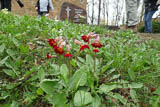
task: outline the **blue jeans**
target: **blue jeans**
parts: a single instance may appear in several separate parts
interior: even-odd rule
[[[149,11],[145,12],[144,18],[145,24],[145,32],[148,33],[152,33],[152,18],[153,14],[157,11]]]

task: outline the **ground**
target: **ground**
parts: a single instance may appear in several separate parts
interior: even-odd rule
[[[142,33],[138,33],[139,36],[144,40],[154,39],[155,40],[160,40],[160,34],[154,34]]]

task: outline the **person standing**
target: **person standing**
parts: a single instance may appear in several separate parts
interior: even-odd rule
[[[159,4],[160,5],[158,0],[145,0],[145,12],[144,16],[145,28],[145,32],[148,33],[152,33],[152,18],[154,14],[158,9]]]
[[[9,10],[7,11],[11,11],[11,0],[1,0],[1,9],[5,9],[5,8]],[[16,1],[19,5],[20,7],[24,7],[23,3],[19,0],[16,0]]]
[[[137,32],[137,24],[139,23],[138,14],[137,15],[138,11],[138,8],[139,0],[126,0],[126,5],[127,19],[127,28],[130,29],[131,29],[135,32]]]
[[[38,0],[36,4],[36,9],[38,13],[38,17],[40,18],[42,16],[49,16],[49,9],[51,9],[52,14],[54,9],[52,2],[52,0]]]

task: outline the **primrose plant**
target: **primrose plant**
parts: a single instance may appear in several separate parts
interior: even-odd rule
[[[63,91],[64,94],[63,99],[65,96],[66,102],[64,102],[64,105],[54,101],[53,102],[51,101],[53,105],[59,104],[63,106],[69,105],[72,104],[76,106],[83,106],[92,102],[92,93],[94,97],[94,89],[97,87],[94,87],[94,83],[98,84],[98,80],[96,74],[97,70],[96,72],[97,61],[96,54],[101,51],[100,50],[103,46],[100,41],[100,36],[91,32],[87,35],[85,35],[81,36],[81,40],[73,39],[71,39],[73,44],[69,44],[68,40],[61,36],[54,38],[48,39],[48,42],[51,48],[54,52],[54,54],[49,53],[48,52],[46,56],[47,60],[54,59],[56,59],[56,64],[60,66],[59,67],[60,76],[54,77],[57,79],[55,80],[48,80],[41,81],[40,86],[48,95],[48,99],[49,101],[55,97],[54,93],[58,90],[54,90],[58,87],[56,86],[61,86],[61,87],[57,93],[57,94],[61,95]],[[71,51],[73,47],[72,47],[74,43],[74,46],[78,47],[79,49],[77,53],[82,53],[84,57],[82,57],[78,54],[74,55],[74,52]],[[82,63],[81,62],[81,66],[77,66],[78,64],[73,68],[71,63],[69,63],[75,61],[75,63],[80,63],[76,60],[81,59]],[[88,87],[88,89],[92,91],[91,92],[85,91],[78,88],[82,88],[83,87]],[[64,64],[64,60],[68,60],[66,64]],[[51,86],[48,84],[51,84],[53,83],[55,84]],[[93,66],[88,67],[89,64]],[[85,51],[86,52],[88,53],[86,55]],[[55,89],[53,89],[54,87],[55,85]],[[52,87],[52,90],[51,88],[47,87]],[[82,94],[82,96],[78,95]],[[50,91],[53,90],[55,91]],[[77,100],[80,99],[82,100]]]

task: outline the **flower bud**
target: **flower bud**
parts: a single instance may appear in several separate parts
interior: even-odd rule
[[[68,43],[66,46],[66,49],[69,53],[70,49],[70,45]]]
[[[64,48],[64,47],[66,44],[66,42],[64,40],[59,46],[59,47]]]
[[[62,36],[59,36],[58,38],[57,36],[55,40],[56,42],[61,40],[62,38]]]
[[[73,41],[76,43],[76,44],[81,46],[82,44],[80,41],[76,40]]]

